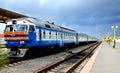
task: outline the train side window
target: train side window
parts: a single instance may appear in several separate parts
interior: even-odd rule
[[[51,32],[49,32],[49,37],[51,40]]]
[[[56,31],[56,35],[57,37],[57,33]]]
[[[64,33],[64,39],[66,39],[66,33]]]
[[[61,39],[61,35],[59,31],[58,34],[58,39]]]
[[[55,36],[57,40],[57,32],[55,32]]]
[[[35,30],[34,26],[32,24],[31,26],[30,24],[29,29],[30,32],[34,32]]]
[[[43,37],[45,40],[46,35],[45,37],[45,31],[43,31]]]

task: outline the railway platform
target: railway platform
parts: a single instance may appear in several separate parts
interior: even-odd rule
[[[103,42],[99,48],[97,50],[90,60],[83,69],[80,73],[120,73],[120,42],[116,43],[116,48],[113,48],[113,43],[110,43],[110,44],[106,42]]]

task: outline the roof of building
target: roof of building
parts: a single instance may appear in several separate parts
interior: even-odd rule
[[[18,18],[25,17],[29,17],[15,12],[14,12],[4,9],[0,8],[0,22],[6,23],[5,22],[6,20]]]

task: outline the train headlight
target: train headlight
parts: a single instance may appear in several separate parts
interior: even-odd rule
[[[20,41],[20,44],[24,44],[25,42],[24,41]]]

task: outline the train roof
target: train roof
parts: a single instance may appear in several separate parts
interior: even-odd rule
[[[49,22],[49,21],[39,19],[30,17],[28,18],[24,17],[26,18],[20,18],[14,19],[7,21],[8,26],[10,24],[12,24],[12,21],[15,20],[17,21],[17,24],[24,24],[29,25],[30,24],[39,26],[49,28],[61,30],[62,29],[58,26],[54,24]]]
[[[54,22],[50,23],[49,21],[37,19],[38,18],[34,18],[30,19],[27,20],[30,20],[34,23],[36,23],[36,25],[41,25],[42,23],[42,26],[47,27],[51,28],[49,27],[54,28],[58,28],[56,29],[67,31],[71,32],[75,32],[77,31],[73,30],[60,26],[54,24]]]
[[[60,26],[59,26],[62,30],[67,31],[75,32],[77,31],[73,30]]]
[[[84,33],[79,33],[79,35],[84,36],[90,36],[88,34]]]
[[[28,21],[36,25],[48,28],[57,29],[61,30],[59,26],[55,25],[53,22],[51,23],[48,21],[35,18],[27,18],[27,22]]]
[[[54,24],[53,22],[51,23],[48,21],[35,18],[30,17],[32,18],[28,18],[24,17],[26,18],[21,18],[13,19],[9,21],[8,20],[8,24],[12,24],[12,20],[16,20],[18,23],[19,24],[32,24],[44,27],[49,28],[60,30],[66,31],[69,32],[75,32],[77,31],[73,30],[60,26]]]
[[[79,33],[80,36],[86,36],[93,39],[97,39],[99,38],[93,37],[85,33]]]
[[[9,22],[13,20],[20,21],[26,21],[30,23],[39,24],[42,22],[45,23],[49,23],[47,21],[39,20],[35,18],[28,18],[24,17],[26,18],[19,18],[6,21]]]

